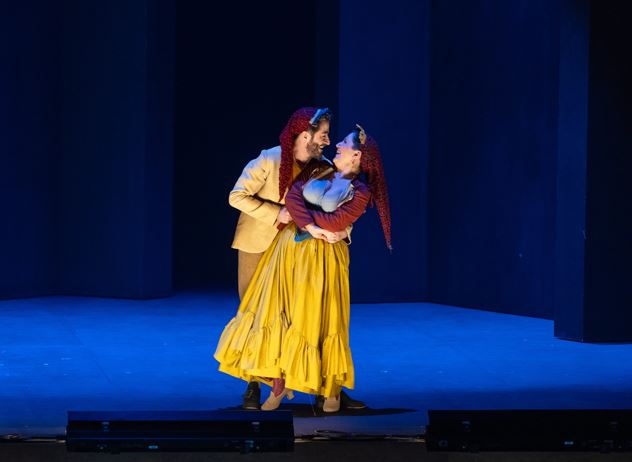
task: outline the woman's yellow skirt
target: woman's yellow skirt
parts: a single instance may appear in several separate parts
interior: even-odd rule
[[[218,370],[247,381],[256,380],[269,384],[272,378],[284,378],[286,388],[308,393],[334,397],[343,386],[352,390],[354,384],[354,371],[349,342],[350,299],[349,294],[349,257],[347,244],[341,241],[335,244],[311,238],[301,242],[295,242],[296,225],[291,224],[279,232],[263,256],[235,316],[223,330],[214,356],[220,363]]]

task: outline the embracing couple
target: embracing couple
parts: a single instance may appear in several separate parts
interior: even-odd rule
[[[243,404],[244,409],[276,410],[284,397],[293,398],[293,390],[317,395],[317,403],[326,412],[337,412],[340,408],[359,409],[366,407],[364,403],[350,398],[341,388],[354,388],[354,370],[349,342],[350,299],[349,292],[349,246],[352,225],[364,212],[368,204],[375,204],[380,218],[387,246],[391,248],[390,215],[387,189],[378,144],[357,124],[337,145],[333,163],[322,156],[323,148],[329,145],[330,112],[326,109],[301,108],[292,115],[280,135],[280,146],[262,151],[258,157],[247,164],[229,196],[230,204],[241,211],[233,245],[238,251],[238,286],[241,303],[236,314],[222,331],[214,356],[220,362],[219,370],[248,382]],[[269,398],[260,406],[260,382],[272,386]]]

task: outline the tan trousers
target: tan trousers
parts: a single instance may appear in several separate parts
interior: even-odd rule
[[[238,291],[240,300],[242,299],[248,286],[250,283],[258,265],[264,253],[250,253],[238,250]]]

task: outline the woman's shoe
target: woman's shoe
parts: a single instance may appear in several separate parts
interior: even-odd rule
[[[339,394],[337,397],[329,397],[324,400],[323,407],[323,411],[331,413],[340,411],[340,404],[341,402]]]
[[[293,391],[289,389],[285,388],[279,396],[275,396],[273,391],[270,392],[270,396],[266,400],[261,406],[261,410],[267,411],[274,410],[278,408],[284,396],[287,396],[289,400],[292,400],[294,397]]]

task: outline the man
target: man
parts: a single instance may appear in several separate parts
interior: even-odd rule
[[[298,110],[291,116],[279,138],[280,146],[262,151],[258,157],[247,164],[229,195],[229,204],[241,211],[232,245],[238,252],[238,292],[241,300],[251,280],[263,254],[273,241],[280,228],[292,220],[285,206],[285,195],[293,180],[301,173],[307,174],[315,170],[328,167],[332,164],[322,157],[323,148],[330,144],[329,135],[331,113],[326,109],[319,109],[307,107]],[[248,409],[260,409],[260,388],[258,382],[254,381],[248,384],[243,401],[243,408]],[[360,409],[366,407],[363,403],[350,399],[347,394],[341,393],[341,407],[349,409]],[[336,240],[347,238],[347,232],[343,231],[336,234]]]

